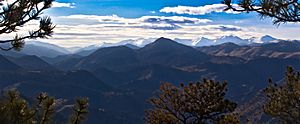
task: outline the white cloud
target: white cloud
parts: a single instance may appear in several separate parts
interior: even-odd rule
[[[118,24],[118,23],[134,25],[135,24],[148,23],[159,24],[157,23],[174,24],[203,24],[207,23],[212,22],[212,20],[206,19],[192,18],[180,16],[172,16],[168,17],[164,16],[143,16],[139,18],[126,18],[120,17],[116,15],[107,16],[89,15],[72,15],[68,16],[64,16],[58,17],[58,19],[63,20],[78,19],[79,21],[74,22],[77,23],[82,23],[83,20],[86,23],[104,23],[108,24],[110,23],[114,23]]]
[[[57,2],[53,2],[53,3],[52,7],[55,8],[64,8],[62,7],[67,8],[75,8],[75,3],[65,3]]]
[[[70,8],[75,8],[75,3],[67,3],[57,2],[53,2],[52,5],[53,8],[63,8],[61,7]],[[5,5],[14,3],[16,0],[8,0],[6,1],[1,1],[0,3],[4,4]],[[40,6],[42,6],[41,4]]]
[[[178,16],[172,16],[168,17],[162,16],[143,16],[139,18],[126,18],[120,17],[116,15],[107,16],[87,15],[71,15],[69,16],[63,16],[55,18],[53,19],[57,22],[61,24],[72,25],[83,25],[81,24],[95,25],[97,24],[103,26],[101,27],[114,28],[139,28],[144,29],[165,30],[173,30],[178,29],[185,25],[199,25],[206,24],[212,22],[212,20],[206,19],[191,18]]]
[[[203,15],[208,14],[213,12],[220,13],[220,12],[224,12],[224,10],[227,6],[223,4],[211,4],[213,5],[198,6],[200,7],[185,6],[169,7],[164,7],[164,8],[160,10],[160,12],[169,13],[183,14],[196,15]],[[239,14],[238,13],[238,12],[231,11],[225,11],[225,13]],[[237,7],[239,6],[235,4],[232,6]]]

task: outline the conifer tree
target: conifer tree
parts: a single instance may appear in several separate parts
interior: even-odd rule
[[[73,108],[74,113],[73,114],[71,118],[71,124],[80,124],[82,120],[83,121],[84,120],[88,112],[88,99],[86,98],[80,98],[78,99],[77,100],[75,106]]]
[[[41,16],[45,10],[51,7],[52,3],[55,0],[1,0],[0,7],[0,36],[1,34],[2,38],[0,41],[1,44],[5,44],[9,43],[11,45],[2,45],[0,48],[1,50],[5,50],[7,51],[12,49],[16,50],[20,50],[23,46],[25,42],[26,39],[46,38],[50,37],[53,33],[53,30],[55,27],[52,22],[50,17],[44,16],[46,17],[41,17]],[[32,30],[29,30],[27,34],[20,33],[19,31],[25,31],[24,26],[29,23],[35,21],[39,21],[39,26],[35,27],[37,28],[31,27]],[[10,37],[8,36],[12,34],[16,35],[14,37]]]
[[[160,90],[160,94],[156,97],[150,99],[150,103],[154,108],[146,111],[145,119],[147,123],[152,124],[199,124],[220,123],[224,124],[229,123],[235,124],[240,122],[237,115],[233,113],[237,105],[237,104],[225,98],[226,89],[227,83],[221,83],[210,80],[203,80],[203,82],[191,83],[186,86],[182,84],[179,88],[169,83],[165,83],[161,85]]]
[[[224,11],[231,10],[238,12],[247,12],[247,13],[251,12],[255,12],[259,14],[262,18],[269,17],[273,19],[273,23],[276,24],[284,23],[289,22],[300,22],[300,4],[299,0],[223,0],[222,2],[227,5],[227,7]]]
[[[294,72],[293,68],[289,67],[288,68],[285,77],[284,83],[280,86],[272,82],[272,80],[268,81],[270,82],[268,87],[264,91],[266,98],[266,103],[264,106],[264,112],[268,115],[275,119],[279,122],[287,124],[293,124],[300,123],[300,72]]]
[[[15,90],[9,90],[6,95],[0,99],[0,123],[3,124],[51,124],[57,122],[62,123],[61,120],[55,120],[54,116],[57,112],[57,102],[55,98],[49,96],[45,93],[41,93],[36,99],[36,103],[32,104],[31,104],[26,100],[21,97],[19,92]],[[80,124],[84,119],[87,113],[88,101],[86,98],[79,98],[75,104],[73,108],[73,113],[70,120],[70,124]]]

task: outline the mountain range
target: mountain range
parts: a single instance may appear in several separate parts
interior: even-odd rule
[[[223,36],[219,38],[214,39],[210,39],[203,37],[199,38],[195,40],[189,39],[182,39],[178,38],[172,39],[175,41],[181,44],[194,47],[209,46],[219,45],[225,43],[230,42],[239,45],[243,46],[247,45],[264,44],[273,43],[277,42],[282,41],[281,39],[277,39],[271,36],[267,35],[257,38],[253,37],[248,39],[243,39],[239,37],[232,35],[228,35],[230,36]],[[73,52],[84,56],[85,56],[93,52],[97,49],[105,47],[119,46],[122,45],[129,45],[135,48],[140,48],[145,46],[155,41],[158,38],[150,38],[146,39],[142,38],[140,38],[135,40],[131,39],[122,41],[115,43],[101,43],[97,45],[93,45],[89,46],[79,49]]]
[[[0,55],[18,57],[26,55],[34,55],[39,57],[50,58],[54,58],[59,56],[72,54],[82,56],[86,56],[96,51],[97,49],[107,47],[119,46],[123,45],[129,47],[133,49],[138,49],[143,47],[149,44],[154,42],[157,38],[141,38],[137,39],[131,39],[125,40],[115,43],[109,43],[103,42],[99,44],[96,44],[84,47],[72,47],[68,48],[60,47],[60,46],[48,43],[36,41],[28,41],[22,50],[22,51],[18,52],[14,51],[4,52],[5,51],[0,51]],[[182,39],[176,38],[172,40],[178,43],[193,47],[212,46],[218,45],[229,42],[232,43],[242,46],[251,46],[260,44],[264,44],[275,43],[284,40],[278,39],[277,39],[268,35],[259,38],[255,38],[243,39],[239,37],[231,35],[214,39],[210,39],[203,37],[199,38],[195,40],[187,39]]]
[[[11,88],[18,88],[29,99],[33,99],[35,95],[41,92],[46,92],[55,97],[63,100],[65,104],[69,104],[72,99],[77,96],[89,97],[90,103],[89,114],[87,123],[91,123],[134,124],[143,123],[143,118],[144,110],[149,108],[148,99],[156,94],[159,87],[162,82],[169,82],[174,84],[194,82],[207,78],[215,80],[228,82],[228,93],[227,97],[239,103],[243,103],[250,99],[259,91],[268,85],[267,81],[271,76],[274,81],[280,81],[284,76],[286,66],[292,66],[296,69],[300,69],[300,41],[286,41],[280,40],[267,36],[260,38],[263,43],[254,42],[236,37],[224,37],[213,41],[214,44],[209,46],[201,45],[183,45],[189,40],[179,39],[175,39],[176,41],[166,38],[159,38],[152,41],[143,42],[140,40],[139,44],[144,44],[144,46],[139,46],[128,41],[117,45],[110,45],[106,47],[96,47],[88,50],[89,54],[81,55],[63,50],[59,47],[48,47],[62,54],[56,54],[55,56],[33,55],[29,54],[24,51],[18,52],[9,51],[8,53],[1,52],[0,59],[0,89],[5,90]],[[210,43],[209,39],[201,38],[199,42],[189,42],[189,44],[197,44],[204,41]],[[25,44],[34,48],[41,51],[42,45]]]

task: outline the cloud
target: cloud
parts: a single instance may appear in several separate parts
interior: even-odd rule
[[[104,27],[117,28],[139,28],[144,29],[165,30],[174,30],[180,28],[185,25],[197,25],[206,24],[213,21],[212,20],[206,19],[191,18],[179,16],[172,16],[168,17],[162,16],[143,16],[139,18],[126,18],[120,17],[116,15],[107,16],[87,15],[72,15],[70,16],[62,16],[55,19],[58,23],[69,25],[78,25],[85,24],[94,25],[98,24]]]
[[[215,29],[223,31],[241,31],[243,30],[239,27],[235,26],[218,26],[220,27],[216,27]]]
[[[187,17],[177,16],[168,17],[160,16],[144,16],[139,19],[140,20],[144,22],[155,23],[160,23],[177,24],[196,24],[207,23],[212,22],[212,20],[206,19],[191,18]]]
[[[55,8],[75,8],[75,6],[76,8],[75,3],[65,3],[57,2],[53,2],[52,7]]]
[[[68,20],[69,19],[78,19],[77,23],[83,21],[84,21],[87,23],[105,23],[107,24],[112,23],[132,24],[145,23],[160,24],[158,23],[177,24],[203,24],[207,23],[212,22],[212,20],[206,19],[192,18],[180,16],[172,16],[168,17],[164,16],[143,16],[139,18],[126,18],[120,17],[116,15],[107,16],[89,15],[72,15],[68,16],[62,16],[57,18]]]
[[[52,2],[52,7],[55,8],[75,8],[75,6],[76,8],[75,3],[68,3],[56,2]],[[1,1],[0,3],[5,4],[3,5],[11,4],[15,2],[15,0],[9,0],[5,1]],[[42,2],[40,5],[39,3],[39,7],[44,5],[43,4]]]
[[[160,10],[160,12],[167,13],[183,14],[196,15],[203,15],[208,14],[213,12],[220,13],[222,12],[234,14],[238,14],[238,12],[230,11],[224,11],[224,10],[227,6],[223,4],[211,4],[213,5],[198,6],[200,7],[185,6],[169,7],[164,7],[164,8]],[[239,6],[235,4],[232,6],[237,7]]]

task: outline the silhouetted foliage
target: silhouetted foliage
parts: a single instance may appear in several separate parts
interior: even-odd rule
[[[260,14],[262,18],[266,17],[270,17],[274,19],[272,23],[277,24],[289,22],[300,22],[300,4],[298,0],[240,0],[236,1],[230,0],[223,0],[223,3],[227,5],[229,7],[224,11],[231,10],[238,12],[256,12]]]
[[[264,91],[267,99],[266,103],[264,107],[264,112],[268,115],[274,118],[278,121],[286,124],[299,123],[300,123],[300,72],[294,72],[293,68],[289,67],[288,67],[283,85],[279,86],[271,81],[270,79],[270,85]]]
[[[221,83],[210,80],[203,80],[203,82],[191,83],[186,86],[182,84],[179,88],[169,83],[165,83],[161,85],[160,90],[159,96],[154,98],[150,99],[150,102],[154,108],[146,111],[145,119],[147,123],[152,124],[191,124],[198,123],[196,124],[209,123],[233,123],[231,124],[239,123],[239,119],[237,115],[233,113],[237,105],[233,102],[224,98],[225,96],[227,83]]]
[[[20,97],[20,93],[18,91],[12,90],[7,92],[7,95],[3,97],[0,101],[0,123],[3,124],[30,124],[34,123],[43,124],[50,124],[55,122],[54,118],[53,117],[56,112],[57,106],[57,102],[54,98],[49,96],[45,93],[41,93],[37,98],[37,100],[35,104],[31,106],[30,106],[29,102],[24,99]],[[73,124],[79,124],[84,118],[87,113],[87,109],[88,103],[87,99],[83,98],[79,98],[74,106],[73,113],[70,123]]]
[[[77,99],[76,104],[73,108],[74,113],[71,118],[71,124],[80,124],[82,120],[84,120],[86,115],[88,112],[88,100],[85,98],[79,98],[81,99]]]
[[[0,47],[1,50],[12,50],[10,49],[20,50],[23,46],[25,42],[23,41],[27,39],[46,38],[52,35],[53,34],[53,30],[55,27],[52,23],[51,18],[49,17],[45,17],[41,18],[40,16],[42,15],[43,11],[51,7],[52,3],[55,0],[1,0],[0,7],[0,35],[8,34],[12,33],[16,33],[15,37],[11,39],[2,39],[1,38],[0,43],[10,43],[11,45],[6,48]],[[40,22],[38,29],[29,31],[28,35],[22,34],[18,34],[17,32],[24,26],[30,22],[34,21],[32,20],[39,20]]]

